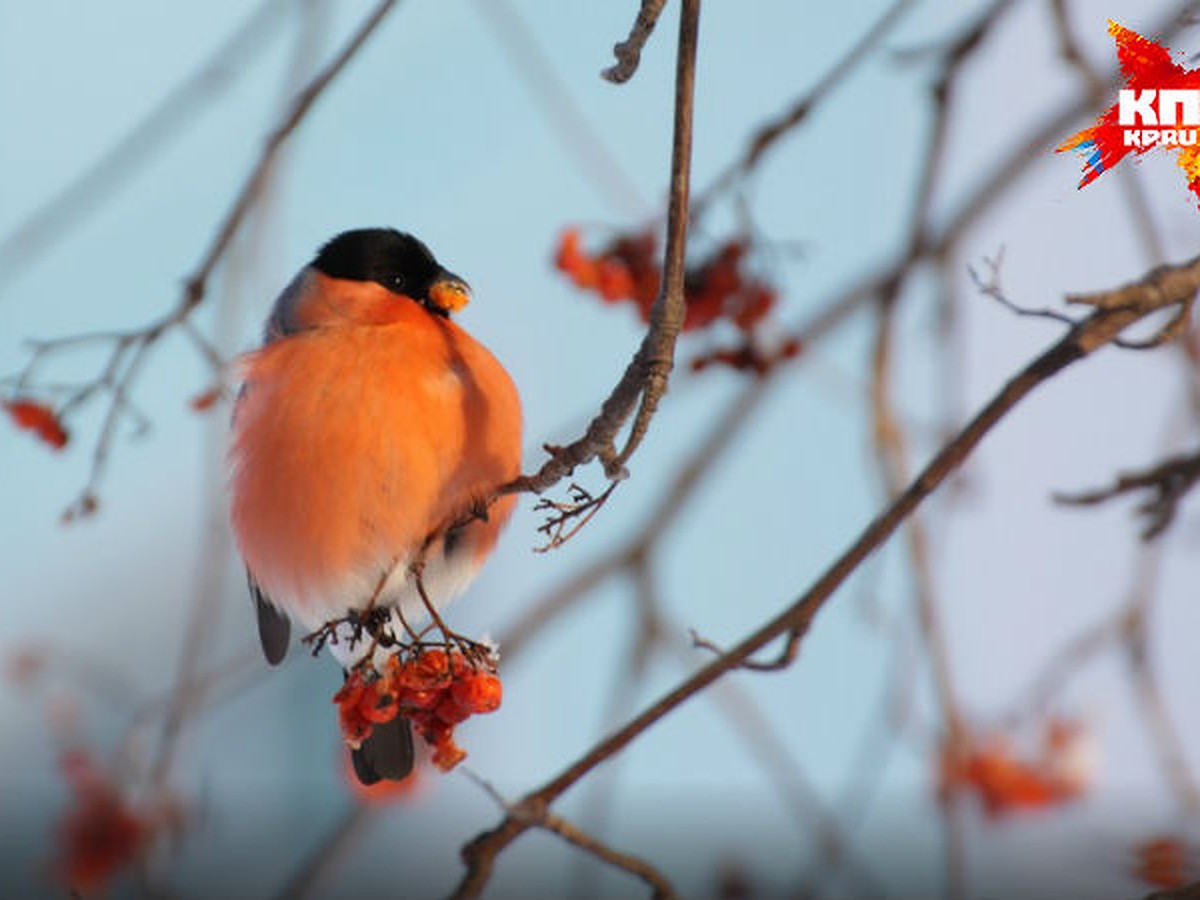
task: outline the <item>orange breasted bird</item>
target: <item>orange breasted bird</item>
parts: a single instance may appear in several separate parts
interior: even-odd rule
[[[421,584],[434,607],[450,601],[472,581],[512,512],[515,497],[503,497],[472,518],[496,488],[520,474],[521,412],[516,386],[496,358],[451,319],[471,298],[467,282],[442,267],[427,247],[413,236],[391,229],[364,229],[342,233],[324,245],[279,296],[266,324],[263,347],[242,360],[244,382],[234,415],[231,460],[231,519],[246,566],[264,655],[271,664],[280,662],[288,649],[291,619],[308,633],[342,619],[327,647],[346,669],[370,652],[371,639],[353,641],[347,614],[369,608],[386,612],[390,634],[402,640],[407,635],[399,616],[411,625],[428,617],[411,564],[423,562]],[[406,777],[414,763],[409,720],[399,716],[376,729],[353,754],[354,769],[363,783]]]

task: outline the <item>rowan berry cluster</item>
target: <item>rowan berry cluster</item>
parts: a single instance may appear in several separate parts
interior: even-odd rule
[[[948,744],[941,750],[939,787],[943,794],[961,791],[975,794],[982,802],[984,811],[989,817],[996,818],[1018,811],[1057,806],[1078,797],[1089,788],[1095,777],[1094,739],[1081,722],[1053,717],[1041,725],[1039,746],[1030,751],[1023,751],[1006,734],[968,735],[955,746]]]
[[[338,706],[342,734],[348,746],[357,748],[369,737],[375,725],[392,721],[398,716],[408,717],[420,737],[433,749],[432,762],[443,771],[449,771],[468,755],[454,740],[454,728],[472,715],[493,712],[501,705],[502,685],[495,671],[495,659],[469,659],[460,651],[418,647],[407,653],[390,656],[382,672],[362,667],[353,670],[332,700]]]
[[[26,399],[0,400],[0,405],[18,428],[31,431],[45,443],[57,450],[65,448],[69,440],[69,435],[55,411],[42,403]]]
[[[683,329],[688,332],[706,331],[722,321],[735,327],[738,343],[699,354],[690,361],[694,372],[718,365],[763,375],[782,360],[795,357],[801,350],[798,340],[788,339],[766,350],[758,339],[759,327],[778,304],[778,292],[772,285],[748,272],[750,245],[737,237],[720,244],[712,253],[686,270],[684,280],[685,315]],[[649,321],[650,312],[661,288],[662,276],[655,233],[620,234],[599,252],[588,253],[579,230],[571,227],[563,232],[555,256],[555,265],[579,288],[593,292],[608,304],[628,302],[634,305],[643,321]]]

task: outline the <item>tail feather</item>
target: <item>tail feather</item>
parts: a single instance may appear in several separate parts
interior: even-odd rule
[[[352,761],[355,772],[360,782],[365,785],[370,785],[384,779],[398,781],[408,776],[414,767],[414,750],[411,725],[408,719],[401,715],[391,721],[375,726],[370,735],[358,748],[352,751]]]

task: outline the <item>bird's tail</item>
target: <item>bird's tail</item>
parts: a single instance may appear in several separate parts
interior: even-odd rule
[[[375,725],[371,733],[352,754],[353,768],[360,782],[365,785],[372,785],[384,779],[396,781],[402,780],[410,774],[414,765],[414,749],[411,724],[406,717],[398,715],[389,722]]]

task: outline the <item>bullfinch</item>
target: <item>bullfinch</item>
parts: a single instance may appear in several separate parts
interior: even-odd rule
[[[272,665],[282,660],[288,648],[291,620],[310,634],[337,621],[327,647],[347,670],[379,650],[379,641],[354,639],[353,614],[368,609],[385,620],[372,631],[404,640],[407,627],[428,617],[420,588],[435,608],[461,593],[477,573],[513,510],[514,496],[493,500],[496,489],[520,474],[522,408],[512,379],[492,354],[451,319],[471,299],[467,282],[443,267],[421,241],[397,230],[377,228],[344,232],[326,243],[279,296],[267,321],[262,348],[242,359],[243,386],[234,412],[230,478],[232,527],[247,569],[263,653]],[[363,783],[406,777],[414,764],[409,720],[397,715],[353,751],[354,770]]]

